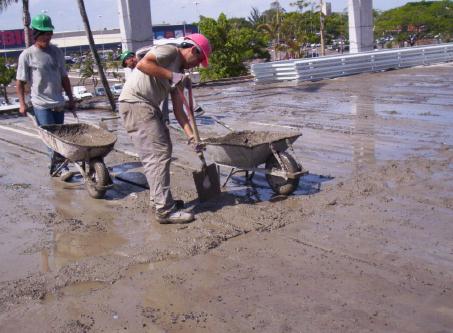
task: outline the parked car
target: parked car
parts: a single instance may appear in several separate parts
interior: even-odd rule
[[[121,94],[122,90],[122,84],[115,84],[111,86],[111,90],[113,94],[113,95],[118,96]]]
[[[103,87],[96,87],[94,91],[96,97],[97,96],[105,96],[106,94],[105,88]]]
[[[76,100],[78,100],[86,98],[93,97],[92,93],[88,92],[86,87],[84,86],[74,86],[73,89],[73,95]]]

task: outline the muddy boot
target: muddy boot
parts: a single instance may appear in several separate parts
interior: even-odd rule
[[[174,206],[176,210],[181,210],[185,208],[185,202],[182,200],[174,200]],[[155,212],[155,207],[153,201],[150,205],[150,208],[152,212]]]
[[[159,223],[162,224],[183,224],[192,222],[195,219],[193,214],[182,210],[175,210],[163,216],[158,214],[156,214],[156,218]]]

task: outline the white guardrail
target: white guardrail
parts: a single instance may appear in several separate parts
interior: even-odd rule
[[[350,75],[369,72],[374,72],[395,69],[453,61],[453,43],[387,50],[374,51],[362,53],[337,56],[331,56],[315,58],[289,60],[256,64],[252,65],[251,70],[256,82],[261,83],[292,80],[299,81],[309,81]]]

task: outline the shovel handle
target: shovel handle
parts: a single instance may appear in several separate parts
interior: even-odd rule
[[[200,139],[198,129],[195,118],[193,108],[192,82],[191,82],[190,78],[187,78],[186,84],[187,90],[188,88],[189,104],[187,101],[184,95],[183,91],[178,88],[177,88],[181,99],[183,104],[188,110],[188,117],[193,131],[194,137],[196,143],[200,143]],[[202,168],[205,169],[207,168],[207,165],[203,152],[197,152],[198,156],[200,159],[202,163]]]
[[[195,115],[194,117],[193,102],[192,83],[190,79],[191,78],[187,78],[187,83],[186,83],[188,91],[189,103],[189,114],[190,120],[192,124],[194,135],[195,142],[198,143],[200,142],[200,138],[198,128],[196,122]]]

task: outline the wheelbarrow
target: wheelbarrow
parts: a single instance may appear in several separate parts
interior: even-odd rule
[[[207,138],[202,141],[206,144],[206,152],[209,156],[216,164],[220,175],[220,166],[230,168],[230,172],[223,185],[223,188],[232,176],[239,172],[245,172],[247,181],[251,181],[256,171],[264,173],[267,181],[273,191],[277,194],[284,195],[288,195],[294,192],[297,188],[301,177],[309,172],[303,169],[301,165],[291,154],[287,152],[288,148],[295,154],[292,145],[302,134],[300,133],[290,133],[259,131],[241,131],[239,132],[232,132],[224,136],[218,137]],[[259,166],[264,164],[264,168]]]
[[[87,191],[92,198],[103,198],[108,188],[112,187],[113,184],[103,158],[112,150],[117,139],[117,136],[98,126],[91,124],[82,123],[55,125],[45,125],[40,127],[37,122],[35,117],[28,113],[38,130],[39,135],[43,142],[51,149],[63,156],[64,160],[57,169],[53,171],[52,175],[56,174],[65,166],[69,163],[73,163],[83,177]]]

